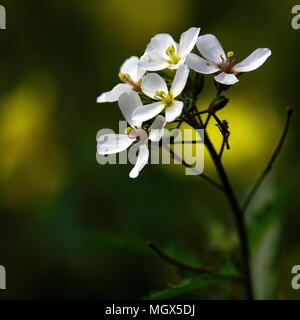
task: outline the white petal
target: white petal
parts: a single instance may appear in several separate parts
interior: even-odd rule
[[[204,74],[211,74],[216,72],[220,70],[218,66],[213,62],[211,62],[202,58],[195,54],[191,53],[187,56],[186,63],[189,68],[197,72]]]
[[[227,85],[232,85],[238,82],[239,81],[237,77],[233,74],[222,72],[222,73],[214,77],[217,82]]]
[[[200,31],[200,28],[192,27],[191,28],[182,34],[180,40],[179,45],[178,56],[181,57],[185,55],[186,55],[192,51],[197,41],[198,36]]]
[[[161,91],[166,93],[167,94],[168,93],[168,89],[166,84],[163,78],[157,74],[153,73],[149,73],[142,79],[141,86],[143,93],[150,97],[150,98],[155,99],[156,93],[157,91]]]
[[[143,105],[139,96],[136,92],[132,91],[129,93],[124,93],[120,96],[119,101],[118,103],[121,111],[124,117],[130,125],[131,127],[135,126],[140,127],[142,123],[134,121],[132,118],[133,111],[138,108],[143,106]]]
[[[134,167],[131,171],[129,175],[130,178],[134,178],[138,177],[139,173],[144,167],[148,162],[149,156],[149,152],[148,148],[146,144],[142,144],[139,148],[139,151],[136,163]]]
[[[128,147],[136,140],[131,138],[126,134],[108,134],[99,137],[97,143],[97,150],[98,154],[106,155],[107,154],[112,154],[120,152],[128,148]]]
[[[210,34],[205,34],[207,35],[200,36],[197,41],[197,47],[200,53],[207,59],[217,64],[218,64],[222,63],[221,54],[224,59],[226,59],[226,56],[224,51],[220,43],[216,37],[214,35]]]
[[[142,56],[138,65],[139,69],[145,71],[157,71],[162,70],[168,67],[169,65],[166,59],[165,59],[161,57],[155,53],[148,53],[150,54],[145,54]]]
[[[134,111],[132,116],[134,121],[141,122],[143,122],[153,118],[157,115],[164,109],[165,105],[162,101],[161,101],[150,104],[144,106],[139,108]]]
[[[181,115],[183,108],[184,105],[182,101],[177,101],[175,100],[171,106],[166,108],[165,114],[167,123],[168,122],[171,122],[175,120],[175,119]]]
[[[97,103],[112,102],[118,101],[119,98],[122,93],[127,92],[131,92],[133,88],[131,85],[122,83],[117,85],[111,90],[111,91],[103,93],[97,98]]]
[[[239,63],[234,66],[233,69],[236,72],[248,72],[256,69],[262,65],[267,59],[271,54],[271,50],[267,48],[261,48],[256,50],[245,59]]]
[[[177,70],[172,85],[170,92],[171,92],[174,98],[181,94],[186,84],[189,74],[189,68],[185,65],[181,65]]]
[[[151,40],[147,47],[146,52],[156,52],[161,58],[168,59],[168,55],[166,53],[167,49],[171,46],[174,46],[175,50],[175,54],[177,54],[177,44],[172,37],[168,34],[159,34],[155,36],[151,39]]]
[[[157,116],[152,124],[149,129],[149,139],[153,141],[159,141],[162,137],[164,133],[164,129],[166,122],[165,118],[163,116],[159,115],[160,116]]]
[[[140,67],[139,69],[138,64],[140,60],[138,57],[134,56],[131,57],[125,61],[121,67],[120,72],[125,73],[123,74],[128,74],[134,82],[138,82],[142,77],[145,72],[146,71],[142,71],[141,73]]]

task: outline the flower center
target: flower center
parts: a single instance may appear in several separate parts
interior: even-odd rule
[[[155,94],[155,98],[158,100],[160,100],[164,102],[165,106],[166,107],[170,107],[168,106],[172,105],[174,99],[172,94],[170,93],[166,93],[162,91],[156,91]]]
[[[120,71],[119,76],[120,80],[123,82],[128,84],[132,86],[134,91],[139,92],[141,91],[141,81],[138,81],[137,83],[132,80],[129,74],[125,74],[121,72]]]
[[[148,134],[144,129],[136,127],[132,127],[134,128],[129,127],[125,130],[125,134],[128,134],[129,137],[133,139],[145,141],[148,139]]]
[[[233,51],[228,51],[227,54],[226,61],[222,55],[220,56],[222,61],[221,66],[220,66],[223,71],[229,73],[231,72],[232,68],[234,62],[236,57]]]
[[[170,64],[177,64],[180,59],[180,58],[176,56],[175,51],[175,49],[173,45],[171,45],[166,51],[166,53],[169,58],[167,62]]]

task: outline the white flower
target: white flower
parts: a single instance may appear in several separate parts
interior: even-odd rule
[[[147,47],[145,54],[141,57],[139,65],[141,69],[149,71],[156,71],[161,70],[166,68],[173,69],[177,69],[180,65],[184,63],[187,56],[193,49],[196,43],[200,30],[200,28],[192,27],[181,35],[179,44],[176,43],[172,37],[168,34],[159,34],[153,37]]]
[[[133,119],[140,121],[146,121],[156,116],[165,109],[165,116],[167,122],[171,122],[181,115],[183,109],[184,103],[181,101],[175,100],[176,97],[181,94],[186,84],[188,78],[189,72],[189,68],[185,65],[181,65],[177,71],[171,87],[170,91],[169,91],[164,79],[157,74],[153,73],[147,74],[142,80],[141,87],[144,94],[155,100],[158,100],[158,102],[142,106],[136,109],[133,113]]]
[[[234,65],[235,57],[234,53],[231,51],[226,55],[221,45],[216,37],[210,33],[199,37],[196,44],[199,51],[205,59],[202,58],[192,53],[189,54],[186,60],[187,65],[193,70],[200,73],[206,74],[219,73],[215,76],[215,80],[220,83],[227,85],[233,85],[239,81],[235,74],[242,72],[246,72],[254,70],[261,66],[271,54],[270,48],[260,48],[255,51],[240,63]]]
[[[117,85],[110,91],[103,93],[97,98],[97,102],[100,103],[109,102],[113,102],[117,101],[122,93],[127,92],[136,91],[140,91],[140,82],[142,78],[145,73],[145,70],[141,70],[138,66],[139,58],[135,56],[132,56],[124,62],[120,69],[119,78],[123,83]]]
[[[130,126],[124,134],[108,134],[100,136],[97,141],[97,153],[103,155],[112,154],[121,152],[130,147],[133,143],[137,143],[138,149],[138,155],[136,163],[130,174],[130,178],[136,178],[139,174],[139,173],[148,162],[149,154],[148,145],[147,147],[148,140],[159,141],[163,135],[164,132],[165,120],[163,116],[158,116],[147,131],[142,128],[142,122],[133,120],[132,114],[135,109],[141,107],[142,103],[137,93],[133,92],[128,93],[123,93],[119,99],[119,106],[125,118]]]

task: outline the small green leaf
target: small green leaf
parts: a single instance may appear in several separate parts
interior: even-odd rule
[[[198,278],[186,280],[184,283],[177,285],[168,285],[168,288],[160,292],[154,294],[144,299],[147,300],[167,300],[179,298],[198,291],[199,289],[215,284],[228,281],[237,281],[241,279],[238,277],[222,275],[203,275]]]

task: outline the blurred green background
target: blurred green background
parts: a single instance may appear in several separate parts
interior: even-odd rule
[[[291,9],[298,1],[213,1],[153,0],[145,3],[137,0],[2,1],[7,13],[7,30],[0,30],[0,151],[0,264],[7,268],[7,291],[0,291],[0,299],[73,299],[138,299],[165,288],[168,283],[178,284],[191,275],[182,272],[162,260],[146,246],[146,241],[151,240],[173,257],[194,265],[222,267],[236,241],[236,230],[227,201],[218,190],[195,176],[185,176],[183,166],[148,165],[137,180],[130,180],[128,175],[132,165],[100,166],[96,161],[96,132],[102,128],[118,129],[118,120],[122,119],[117,104],[96,105],[96,98],[100,93],[111,89],[118,81],[119,66],[131,55],[141,56],[151,37],[158,33],[170,33],[176,41],[189,26],[201,26],[201,34],[214,33],[227,51],[233,50],[240,61],[258,47],[269,47],[273,54],[263,67],[242,77],[240,82],[225,94],[232,100],[220,116],[229,122],[231,134],[231,150],[224,155],[224,160],[240,200],[244,199],[248,191],[266,164],[280,136],[286,118],[285,107],[292,106],[296,109],[286,144],[272,172],[260,189],[248,213],[248,217],[274,203],[279,214],[262,238],[259,247],[253,251],[253,272],[256,298],[296,299],[300,297],[300,292],[291,288],[291,267],[300,263],[300,223],[298,187],[300,181],[299,152],[296,138],[300,131],[298,126],[300,30],[296,31],[291,28]],[[201,290],[191,297],[205,299],[239,298],[239,293],[227,286],[215,285]],[[199,104],[205,107],[213,96],[212,76],[207,76],[205,89]],[[205,173],[215,176],[213,168],[207,156]],[[210,130],[217,141],[217,128],[212,124]],[[283,197],[284,203],[276,204]]]

